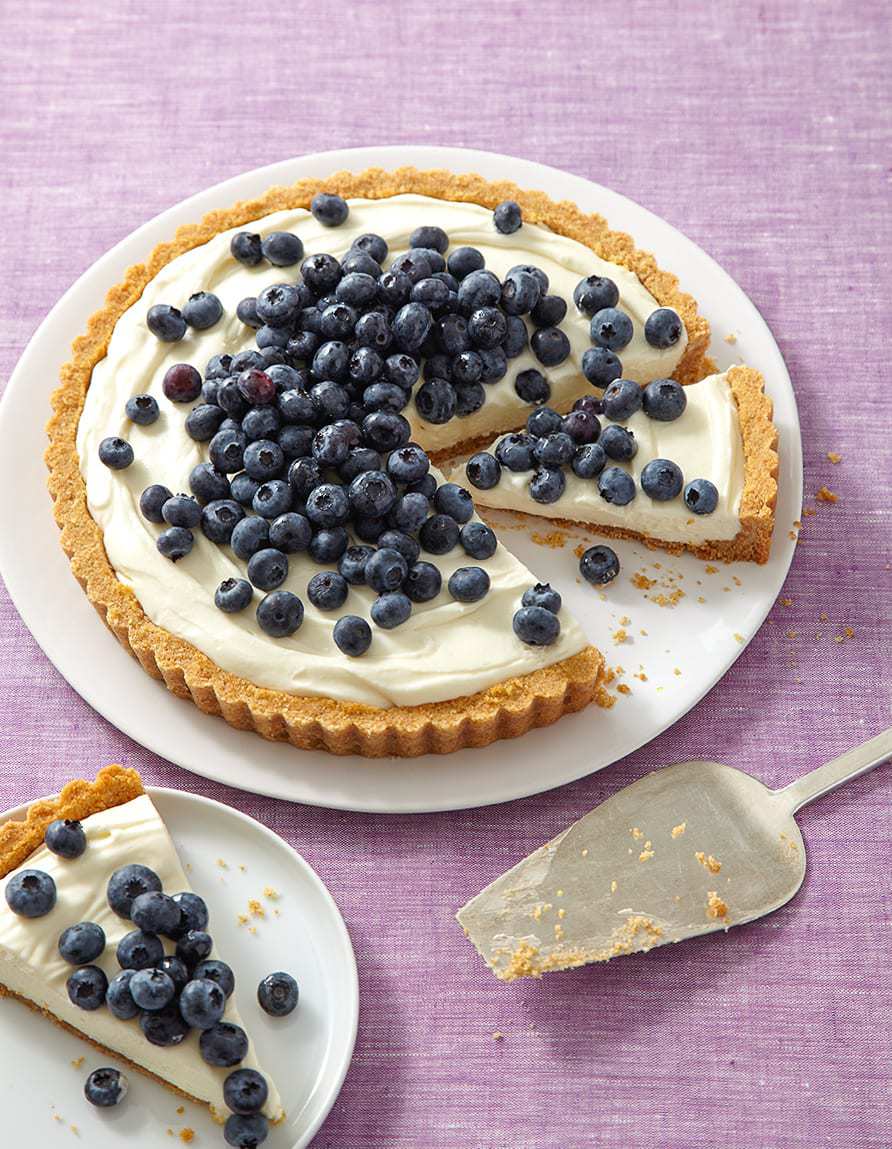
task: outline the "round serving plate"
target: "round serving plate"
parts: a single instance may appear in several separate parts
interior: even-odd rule
[[[17,494],[5,507],[5,530],[0,536],[0,568],[13,601],[39,644],[72,686],[101,714],[134,740],[186,769],[236,787],[314,805],[375,812],[424,812],[482,806],[538,793],[603,768],[654,738],[692,708],[728,670],[766,617],[782,585],[795,549],[790,529],[801,508],[802,470],[798,414],[789,374],[769,328],[740,287],[710,256],[669,224],[627,198],[587,180],[541,164],[492,153],[450,148],[405,146],[361,148],[302,156],[240,175],[180,203],[138,229],[99,260],[67,292],[40,326],[10,379],[0,409],[0,481]],[[625,573],[602,595],[579,581],[573,538],[564,547],[536,544],[530,532],[506,529],[501,538],[541,580],[559,587],[566,604],[629,688],[610,711],[594,706],[547,729],[484,749],[410,760],[369,760],[302,751],[229,728],[173,696],[144,673],[100,623],[69,570],[52,516],[43,460],[49,399],[71,344],[112,285],[179,226],[278,184],[373,166],[392,168],[408,164],[508,179],[605,215],[613,228],[631,233],[639,246],[654,253],[660,265],[679,274],[682,288],[694,295],[713,330],[712,355],[722,369],[741,361],[763,372],[780,436],[779,502],[771,558],[767,565],[737,564],[715,568],[689,556],[668,556],[622,540],[615,544]],[[655,580],[644,598],[643,579]]]

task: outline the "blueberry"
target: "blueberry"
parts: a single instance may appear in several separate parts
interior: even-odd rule
[[[412,232],[409,238],[409,248],[416,248],[431,249],[444,254],[449,244],[448,234],[441,227],[430,225],[425,225],[417,228]]]
[[[213,945],[212,938],[204,929],[189,929],[176,942],[176,954],[191,970],[199,962],[205,960],[209,955]]]
[[[49,824],[44,835],[44,843],[52,853],[69,860],[82,856],[87,846],[86,834],[80,822],[72,819],[57,819]]]
[[[192,366],[186,363],[180,363],[171,366],[165,373],[162,382],[162,389],[165,396],[174,403],[186,403],[193,402],[200,395],[202,387],[202,381],[200,373]]]
[[[351,380],[359,385],[367,387],[380,377],[384,368],[384,360],[374,348],[362,346],[355,349],[351,354],[348,366],[348,373]],[[399,410],[398,405],[395,409]]]
[[[175,495],[166,501],[162,508],[162,516],[164,521],[171,526],[191,528],[197,527],[201,519],[202,507],[195,498],[185,495]]]
[[[127,442],[119,437],[112,436],[104,438],[100,443],[98,450],[99,459],[106,467],[116,470],[124,470],[134,462],[134,454],[132,446]]]
[[[433,474],[429,473],[422,478],[411,484],[407,489],[407,493],[419,493],[429,500],[434,497],[437,487],[437,481]]]
[[[618,467],[608,467],[601,472],[598,481],[599,494],[606,502],[620,506],[626,505],[634,499],[636,494],[636,488],[634,480],[629,473]]]
[[[355,326],[354,332],[356,340],[360,346],[370,347],[381,353],[389,347],[393,337],[389,321],[386,315],[380,311],[370,311],[360,317]]]
[[[580,409],[569,412],[562,420],[562,430],[569,435],[576,445],[596,442],[599,437],[601,426],[597,416],[585,410]]]
[[[231,239],[230,248],[232,256],[239,262],[247,266],[254,266],[260,263],[263,258],[262,241],[259,234],[246,232],[239,232]]]
[[[188,555],[192,550],[194,543],[194,537],[191,530],[181,527],[170,527],[159,535],[156,541],[156,546],[160,554],[172,561],[176,562]]]
[[[537,646],[548,646],[556,641],[560,632],[560,622],[555,614],[543,606],[523,606],[513,615],[512,624],[514,632],[525,644]]]
[[[541,607],[556,614],[561,610],[562,600],[560,593],[552,588],[548,583],[538,583],[524,591],[521,602],[523,607]]]
[[[322,310],[320,324],[320,335],[327,340],[342,340],[351,336],[358,317],[357,311],[345,302],[337,302]],[[339,288],[352,277],[346,277],[338,286]],[[374,280],[370,281],[374,287]]]
[[[532,446],[532,442],[528,436],[522,433],[512,433],[499,440],[495,447],[494,452],[496,459],[501,465],[514,472],[531,470],[534,465]]]
[[[134,1002],[140,1009],[154,1012],[163,1009],[173,1001],[176,992],[173,980],[160,969],[153,968],[136,971],[129,984],[130,993]]]
[[[533,450],[535,460],[544,467],[558,467],[570,463],[574,455],[575,445],[572,439],[563,430],[536,440]]]
[[[614,308],[619,300],[619,291],[615,283],[607,277],[593,275],[581,280],[574,289],[573,298],[578,309],[590,317],[603,309]]]
[[[293,497],[293,488],[289,481],[278,479],[273,479],[260,485],[255,493],[252,503],[252,507],[256,513],[270,520],[277,518],[290,510]]]
[[[124,935],[120,940],[116,948],[116,955],[118,962],[122,969],[143,970],[154,966],[164,957],[164,948],[160,939],[155,933],[148,933],[141,930],[134,930]]]
[[[265,1141],[268,1134],[268,1121],[262,1114],[258,1113],[246,1115],[234,1113],[227,1118],[224,1127],[224,1138],[228,1145],[232,1146],[236,1149],[256,1149]]]
[[[482,567],[459,567],[453,572],[448,581],[448,589],[453,598],[460,602],[469,603],[480,601],[488,592],[490,588],[490,577]]]
[[[561,496],[565,489],[565,480],[563,472],[559,467],[541,466],[535,470],[530,480],[529,489],[531,497],[538,503],[548,504],[556,502]]]
[[[565,319],[567,311],[566,301],[559,295],[542,295],[530,313],[532,321],[536,327],[556,327]]]
[[[189,1035],[189,1027],[183,1020],[176,1004],[172,1003],[162,1009],[155,1011],[142,1011],[139,1018],[140,1029],[145,1037],[150,1043],[162,1047],[169,1047],[179,1045]]]
[[[428,307],[418,302],[409,302],[398,310],[392,322],[392,330],[394,341],[399,350],[410,355],[417,354],[433,326],[433,317]]]
[[[437,567],[427,561],[419,561],[410,567],[403,583],[403,591],[412,602],[419,603],[430,601],[439,594],[442,584],[442,577]]]
[[[282,425],[282,418],[277,406],[254,406],[242,419],[242,431],[250,444],[264,440],[275,440]]]
[[[267,372],[258,368],[248,368],[240,373],[237,378],[237,384],[238,390],[246,402],[252,406],[259,406],[272,404],[276,401],[278,393],[274,380]]]
[[[185,891],[173,895],[173,899],[179,907],[183,916],[185,928],[181,932],[185,933],[189,930],[204,930],[208,924],[209,916],[206,904],[200,896],[191,891]]]
[[[185,428],[187,433],[195,442],[207,442],[211,440],[219,429],[226,416],[225,412],[215,404],[202,404],[193,408],[187,415],[185,421]]]
[[[374,233],[367,233],[358,237],[353,241],[352,248],[366,253],[380,265],[386,258],[388,254],[388,245],[382,237]]]
[[[106,942],[105,933],[99,925],[91,922],[80,922],[65,929],[59,938],[58,945],[59,952],[63,959],[73,965],[84,965],[95,961],[104,951]]]
[[[367,471],[359,474],[351,482],[348,491],[350,504],[355,514],[368,517],[377,517],[386,515],[393,506],[397,497],[396,489],[390,477],[382,471]]]
[[[281,231],[277,231],[269,234],[261,240],[261,249],[263,257],[274,266],[291,266],[299,262],[303,256],[304,247],[300,238],[292,233]]]
[[[460,529],[458,523],[449,515],[440,513],[431,516],[423,525],[419,533],[419,539],[424,549],[430,553],[439,555],[446,554],[454,548],[460,538]]]
[[[234,1066],[244,1059],[248,1050],[248,1039],[243,1029],[236,1024],[220,1021],[201,1033],[199,1043],[201,1055],[208,1064],[220,1067]]]
[[[186,332],[187,325],[181,313],[177,308],[163,304],[158,304],[151,307],[147,314],[147,326],[151,333],[164,342],[176,342],[182,339]]]
[[[301,501],[306,501],[311,491],[320,485],[322,481],[321,469],[317,461],[311,458],[299,458],[290,465],[288,475],[288,480],[296,498]]]
[[[205,374],[205,381],[207,382],[229,376],[232,357],[226,353],[213,355],[206,365]]]
[[[416,248],[395,256],[392,261],[390,273],[401,273],[407,276],[412,285],[426,278],[430,278],[436,269],[435,263],[442,260],[442,256],[431,249]]]
[[[125,412],[127,416],[133,423],[144,426],[153,424],[159,417],[159,405],[153,396],[146,394],[140,394],[129,398],[125,405]]]
[[[443,424],[449,421],[455,413],[457,404],[457,397],[456,392],[452,385],[445,380],[433,378],[423,383],[415,394],[415,400],[416,408],[420,417],[427,422],[433,424]]]
[[[103,1108],[113,1107],[120,1103],[126,1095],[129,1087],[129,1083],[127,1077],[114,1067],[101,1067],[91,1072],[87,1078],[84,1087],[84,1094],[87,1100],[96,1107]]]
[[[684,483],[682,472],[678,465],[668,459],[656,458],[648,462],[641,471],[640,480],[642,491],[655,501],[668,501],[676,497],[682,490]]]
[[[480,308],[497,306],[501,299],[502,286],[497,276],[487,270],[480,269],[471,272],[461,279],[458,294],[458,301],[459,309],[463,315],[469,316],[476,310]]]
[[[475,271],[483,269],[485,265],[485,260],[481,252],[475,248],[467,246],[462,246],[451,252],[447,260],[448,271],[458,280],[462,280]]]
[[[667,308],[659,308],[652,312],[646,321],[644,331],[647,342],[652,346],[659,349],[666,349],[676,344],[682,336],[683,326],[681,319],[674,310]]]
[[[285,470],[285,458],[284,453],[278,444],[268,439],[261,439],[248,444],[244,451],[244,468],[250,477],[261,483],[278,476]]]
[[[190,981],[183,989],[179,999],[179,1010],[184,1021],[193,1029],[208,1030],[220,1022],[225,1010],[226,997],[220,985],[209,979],[197,978]]]
[[[170,954],[161,959],[156,968],[167,974],[175,986],[176,994],[181,991],[190,979],[189,970],[185,962],[174,954]],[[122,973],[132,973],[132,971],[122,971]]]
[[[469,492],[464,488],[454,483],[449,482],[440,485],[434,498],[435,510],[451,517],[457,522],[463,524],[469,521],[474,513],[473,500]]]
[[[496,207],[493,214],[493,220],[496,230],[503,234],[511,234],[519,230],[522,225],[522,214],[520,206],[514,200],[505,200]]]
[[[137,896],[132,902],[130,914],[131,919],[138,928],[145,931],[172,937],[176,934],[181,918],[180,908],[172,898],[160,891],[148,891]]]
[[[594,585],[604,585],[613,580],[619,572],[620,567],[617,555],[611,548],[605,545],[597,545],[586,550],[580,559],[579,564],[580,573],[586,580]]]
[[[342,272],[340,264],[336,258],[329,254],[317,254],[304,259],[301,265],[301,272],[304,282],[315,295],[322,295],[334,289],[341,278]]]
[[[288,557],[275,548],[267,547],[254,554],[248,562],[247,571],[250,581],[261,590],[269,591],[279,587],[288,575],[289,566]]]
[[[407,420],[400,414],[388,411],[376,411],[367,415],[362,421],[362,431],[366,444],[383,453],[393,451],[408,443],[411,433],[411,427]]]
[[[210,292],[200,291],[191,295],[182,309],[182,316],[186,323],[195,330],[205,330],[214,326],[223,317],[223,305],[217,296]]]
[[[400,587],[408,572],[408,564],[402,554],[397,549],[385,547],[376,551],[366,562],[364,572],[366,584],[378,593],[393,591]]]
[[[467,320],[459,314],[453,313],[445,316],[438,321],[436,329],[437,342],[442,352],[449,356],[455,356],[470,349],[470,340]]]
[[[489,490],[498,485],[501,477],[501,465],[496,457],[487,452],[478,452],[469,459],[465,468],[468,481],[477,488],[483,490]]]
[[[244,508],[234,500],[227,499],[212,501],[202,509],[201,522],[201,529],[205,536],[212,542],[220,544],[229,544],[234,526],[245,516]],[[290,488],[283,483],[288,490],[290,499]]]
[[[432,276],[416,282],[412,288],[409,301],[424,304],[433,313],[439,314],[443,311],[450,299],[450,289],[445,282]]]
[[[318,609],[327,611],[339,609],[345,603],[348,593],[348,583],[338,572],[324,571],[316,574],[310,579],[307,589],[307,595],[311,603]]]
[[[121,1020],[128,1020],[137,1016],[139,1009],[135,1003],[130,992],[130,982],[138,971],[130,969],[121,971],[113,977],[109,983],[106,993],[106,1003],[112,1015]]]
[[[207,980],[219,986],[225,998],[229,998],[234,991],[235,979],[232,969],[227,963],[217,959],[210,959],[200,962],[194,969],[193,976],[194,980]]]
[[[228,477],[210,463],[200,463],[190,472],[189,485],[192,492],[201,503],[208,504],[215,501],[228,498],[231,492]]]
[[[386,305],[393,308],[399,308],[408,302],[414,281],[406,272],[392,270],[383,274],[378,282],[378,291],[380,300]]]
[[[601,445],[595,442],[580,445],[576,449],[571,464],[574,474],[583,479],[592,479],[602,472],[606,464],[606,455]]]
[[[311,211],[315,219],[324,226],[329,228],[342,225],[347,219],[349,212],[349,208],[345,200],[337,194],[317,193],[311,201]]]
[[[385,361],[383,374],[385,379],[408,391],[412,388],[419,378],[419,367],[417,362],[412,356],[402,353],[389,356]]]
[[[559,365],[569,356],[571,348],[569,340],[565,333],[556,327],[543,327],[536,330],[531,337],[530,344],[532,350],[537,359],[546,367],[553,367]]]
[[[542,404],[547,402],[551,395],[551,389],[550,385],[542,373],[535,368],[531,368],[518,373],[515,379],[515,390],[519,398],[526,403],[535,404]]]
[[[475,347],[486,350],[491,350],[498,346],[507,334],[507,322],[505,314],[496,306],[482,306],[472,311],[468,318],[468,334]]]
[[[407,484],[418,481],[429,472],[430,462],[426,453],[421,447],[414,443],[409,443],[393,451],[389,456],[386,464],[388,473],[395,482]]]
[[[392,591],[381,594],[372,605],[370,612],[372,620],[378,626],[384,629],[392,629],[404,623],[411,616],[411,601],[406,594],[401,591]]]
[[[689,510],[696,514],[701,515],[709,514],[715,511],[718,503],[718,490],[711,481],[699,478],[691,481],[684,488],[684,501]]]
[[[625,422],[641,409],[642,403],[642,391],[638,383],[628,379],[617,379],[610,383],[604,392],[603,399],[603,409],[605,417],[616,422]]]
[[[220,473],[234,473],[243,469],[245,448],[247,444],[245,436],[241,430],[237,431],[225,428],[218,431],[210,441],[208,450],[211,463]]]
[[[349,540],[345,529],[341,525],[333,528],[323,528],[315,532],[308,546],[307,551],[310,557],[319,564],[326,564],[335,563],[347,549]],[[354,525],[354,530],[358,537],[365,538],[360,529],[360,523],[373,521],[359,519]],[[372,520],[377,523],[383,523],[385,520]]]
[[[633,432],[618,424],[608,424],[602,431],[598,441],[608,458],[618,461],[626,462],[631,460],[637,453],[638,446]]]
[[[312,537],[312,529],[308,519],[303,515],[296,512],[286,512],[274,519],[269,525],[269,545],[286,554],[298,553],[306,550]]]
[[[220,382],[217,392],[217,404],[224,410],[231,420],[240,422],[251,406],[239,390],[237,377],[233,376]],[[225,421],[221,428],[228,427]],[[237,429],[230,427],[226,429]]]
[[[278,638],[290,636],[302,625],[304,611],[303,605],[298,597],[287,591],[274,591],[263,598],[258,606],[256,614],[258,623],[263,631],[271,637]]]
[[[590,326],[591,340],[597,345],[615,352],[624,348],[631,341],[633,333],[632,319],[624,312],[612,307],[608,307],[600,310],[593,315]]]
[[[256,297],[246,297],[239,302],[236,307],[236,316],[244,325],[255,329],[262,327],[263,323],[257,313],[256,302]]]
[[[581,366],[583,375],[590,384],[601,389],[606,388],[608,384],[622,375],[622,365],[618,357],[612,352],[602,347],[593,347],[586,350],[582,357]]]
[[[338,560],[338,570],[343,579],[350,585],[365,585],[365,571],[368,561],[375,552],[372,547],[363,545],[350,546]]]
[[[507,274],[511,274],[516,271],[525,271],[534,275],[539,280],[541,293],[543,295],[547,294],[549,286],[549,277],[541,268],[531,265],[516,265],[511,268]]]
[[[268,1088],[265,1078],[255,1069],[237,1069],[228,1075],[224,1081],[223,1090],[224,1101],[230,1110],[237,1114],[246,1115],[259,1112],[265,1104],[268,1096]]]
[[[231,375],[236,377],[246,370],[253,369],[263,369],[265,362],[264,358],[261,352],[247,348],[243,350],[232,357],[230,367]]]
[[[139,502],[140,511],[148,521],[158,524],[164,522],[161,510],[164,504],[171,496],[170,490],[161,484],[152,484],[142,492]]]
[[[275,440],[281,448],[287,462],[311,455],[312,451],[312,442],[314,435],[314,428],[306,426],[287,425],[279,430],[275,436]]]
[[[351,657],[359,657],[368,650],[372,639],[371,629],[365,620],[355,615],[346,615],[336,622],[333,632],[334,641],[341,652]]]
[[[129,918],[134,899],[143,893],[162,890],[161,880],[155,872],[144,865],[133,863],[124,866],[114,871],[107,884],[107,898],[109,906],[115,913],[124,918]]]
[[[306,505],[306,516],[314,525],[329,528],[342,525],[347,522],[350,514],[350,504],[347,493],[343,487],[329,483],[323,483],[313,488],[308,495]]]
[[[230,544],[237,557],[246,561],[259,551],[270,545],[270,529],[268,521],[258,515],[252,515],[240,520],[234,528],[231,537]],[[234,584],[236,580],[227,579],[227,583]],[[229,591],[233,591],[235,587],[231,586]],[[232,609],[243,609],[239,606]],[[220,607],[225,610],[225,606]]]
[[[78,967],[67,979],[66,988],[70,1001],[78,1008],[89,1011],[94,1011],[100,1008],[105,1002],[106,993],[108,988],[108,980],[106,974],[99,967],[92,965]]]
[[[672,379],[659,379],[653,381],[645,387],[642,399],[644,412],[647,416],[657,421],[666,422],[673,421],[681,416],[686,408],[687,400],[684,388]]]
[[[528,344],[528,334],[525,322],[518,316],[507,316],[507,331],[502,346],[503,351],[507,358],[515,358],[524,352]]]
[[[480,521],[471,521],[463,526],[460,533],[460,541],[465,551],[470,557],[481,560],[491,557],[497,549],[497,542],[495,534],[490,528]]]
[[[590,394],[587,394],[574,401],[572,411],[582,411],[595,416],[599,416],[603,414],[603,399]]]
[[[336,382],[347,377],[349,369],[350,353],[346,344],[338,340],[330,340],[321,344],[313,357],[311,370],[314,377],[320,380],[332,380]]]
[[[370,276],[376,280],[382,276],[382,269],[380,263],[374,259],[372,255],[353,246],[340,262],[345,276],[356,273]]]
[[[399,498],[389,513],[388,522],[399,531],[414,533],[418,531],[427,517],[430,507],[429,501],[426,496],[416,492],[408,492],[403,496]]]

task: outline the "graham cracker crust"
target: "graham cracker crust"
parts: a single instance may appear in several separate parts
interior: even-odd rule
[[[542,224],[591,248],[598,256],[633,271],[660,305],[674,308],[685,324],[689,343],[673,377],[686,384],[702,377],[710,329],[692,297],[679,289],[677,276],[661,270],[651,254],[637,249],[629,234],[612,231],[600,215],[583,213],[573,202],[552,200],[542,192],[522,190],[509,181],[490,182],[479,176],[407,167],[388,172],[376,167],[359,173],[339,172],[324,180],[302,180],[289,187],[273,187],[258,198],[208,213],[200,222],[179,228],[172,241],[156,246],[144,264],[135,264],[108,294],[104,306],[90,317],[86,332],[73,342],[71,360],[63,367],[47,430],[50,442],[45,457],[50,474],[48,482],[63,547],[84,590],[109,628],[152,677],[164,681],[170,691],[239,729],[252,729],[269,740],[288,741],[297,747],[373,757],[409,757],[488,745],[498,739],[515,737],[584,707],[597,696],[604,676],[603,658],[592,646],[553,666],[504,682],[474,695],[441,703],[384,710],[265,689],[222,670],[192,646],[149,621],[133,593],[118,581],[104,551],[101,531],[89,514],[76,449],[77,427],[94,366],[104,357],[117,319],[138,300],[149,281],[175,257],[210,240],[216,233],[249,223],[278,210],[306,207],[320,190],[372,200],[409,192],[493,208],[508,197],[519,202],[527,222]]]

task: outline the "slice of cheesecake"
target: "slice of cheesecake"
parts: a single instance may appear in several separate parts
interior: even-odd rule
[[[574,457],[545,468],[558,474],[540,475],[541,441],[530,435],[514,454],[504,452],[506,435],[495,441],[488,451],[503,459],[500,470],[489,458],[487,468],[474,467],[477,455],[455,467],[450,477],[471,487],[478,506],[542,516],[566,526],[581,526],[607,536],[631,538],[672,551],[688,550],[704,559],[768,561],[777,493],[777,432],[761,374],[738,365],[683,388],[682,413],[670,419],[648,413],[647,391],[643,407],[610,422],[609,392],[598,441],[608,452],[587,468],[578,458],[587,448],[576,444]],[[666,472],[673,484],[653,498],[648,493],[647,465],[656,460],[676,464]],[[633,457],[625,460],[611,453],[610,436],[621,449],[628,440],[631,433]],[[547,430],[549,421],[534,413],[528,426],[534,431],[537,416]],[[523,466],[525,445],[530,447],[529,466]],[[706,503],[697,497],[707,490]],[[486,489],[480,488],[482,470]]]
[[[179,1045],[157,1046],[144,1037],[137,1018],[119,1021],[105,1004],[91,1011],[77,1007],[70,999],[65,985],[76,967],[61,957],[58,944],[62,931],[75,923],[94,922],[105,932],[106,948],[95,961],[110,980],[121,970],[115,955],[118,941],[136,926],[110,909],[106,894],[109,877],[121,867],[136,862],[154,870],[168,895],[191,890],[169,833],[136,772],[116,765],[101,769],[94,783],[80,780],[68,783],[59,796],[34,803],[23,821],[10,820],[0,826],[0,874],[5,886],[22,870],[39,870],[53,878],[56,889],[55,906],[41,917],[25,917],[13,912],[6,899],[0,900],[0,994],[13,996],[116,1058],[150,1076],[183,1097],[207,1105],[215,1119],[221,1122],[228,1116],[222,1085],[233,1067],[222,1068],[206,1063],[199,1050],[199,1033],[192,1029]],[[53,853],[43,842],[47,827],[57,819],[80,821],[86,836],[86,851],[70,860]],[[248,1052],[238,1066],[263,1072],[270,1090],[263,1112],[273,1123],[283,1118],[281,1101],[271,1077],[260,1068],[249,1036]],[[233,993],[228,999],[222,1020],[245,1028]],[[176,943],[164,938],[165,951],[172,954]]]

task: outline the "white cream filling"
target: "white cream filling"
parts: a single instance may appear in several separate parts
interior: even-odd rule
[[[564,469],[566,489],[556,502],[545,505],[532,500],[528,490],[532,472],[512,472],[503,467],[500,482],[492,490],[480,491],[467,482],[464,463],[455,468],[452,479],[468,485],[480,505],[557,518],[564,518],[589,524],[630,529],[659,540],[697,545],[709,541],[732,540],[740,530],[739,510],[744,481],[744,456],[737,407],[725,374],[719,374],[686,387],[687,405],[681,417],[670,423],[655,421],[639,411],[623,425],[634,433],[639,449],[630,464],[616,464],[631,473],[636,482],[636,497],[624,507],[608,503],[599,495],[597,479],[581,479],[568,467]],[[709,515],[694,515],[680,496],[665,502],[653,501],[640,488],[641,469],[653,458],[667,458],[681,466],[685,483],[696,478],[708,479],[716,486],[719,498],[716,510]]]
[[[3,885],[19,870],[33,868],[47,872],[56,882],[57,902],[49,914],[35,920],[18,916],[0,899],[0,982],[15,993],[50,1011],[55,1017],[201,1101],[209,1103],[222,1118],[229,1114],[223,1098],[223,1082],[231,1070],[209,1066],[200,1055],[197,1033],[193,1030],[179,1046],[163,1047],[152,1045],[143,1035],[137,1020],[119,1021],[106,1007],[86,1012],[70,1002],[65,985],[74,968],[58,953],[58,939],[65,927],[85,920],[102,926],[108,945],[97,963],[110,979],[120,970],[114,954],[118,941],[135,926],[112,911],[106,899],[107,881],[116,868],[136,861],[156,871],[166,892],[175,893],[191,889],[168,832],[149,797],[145,794],[124,804],[92,815],[83,821],[88,843],[86,853],[76,860],[64,860],[42,846],[4,880]],[[258,1063],[252,1044],[241,1065],[264,1073],[270,1090],[264,1113],[272,1119],[280,1117],[283,1108],[274,1083]],[[224,1019],[244,1027],[233,994],[228,1000]],[[165,939],[165,950],[172,953],[176,945]]]

